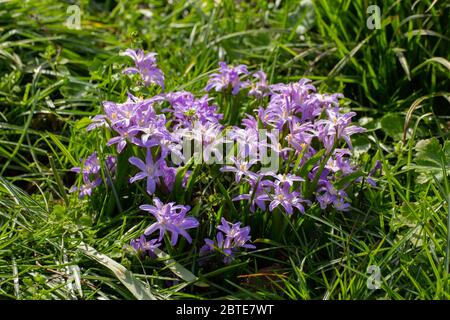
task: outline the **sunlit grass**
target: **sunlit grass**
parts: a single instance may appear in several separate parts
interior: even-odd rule
[[[314,5],[298,5],[298,1],[283,1],[279,7],[268,1],[237,2],[233,1],[178,1],[171,5],[161,1],[105,1],[81,1],[82,23],[80,31],[65,27],[67,3],[60,1],[2,1],[0,8],[0,296],[12,299],[128,299],[143,298],[138,292],[139,287],[147,288],[147,298],[168,299],[190,298],[289,299],[450,299],[448,271],[448,187],[445,179],[419,183],[418,174],[410,165],[415,162],[417,141],[436,136],[442,145],[448,139],[449,103],[449,7],[438,1],[420,1],[413,7],[404,1],[388,1],[382,8],[382,29],[373,31],[366,28],[366,3],[362,1],[314,1]],[[142,261],[123,248],[145,227],[144,214],[137,208],[144,196],[138,194],[124,199],[119,209],[113,190],[83,202],[67,191],[76,179],[69,169],[78,164],[79,158],[103,148],[97,136],[85,132],[87,117],[100,113],[102,100],[124,101],[131,82],[117,76],[126,61],[118,53],[130,47],[158,52],[158,63],[166,75],[166,86],[172,90],[200,91],[218,60],[246,63],[254,70],[262,68],[268,72],[271,83],[293,81],[305,76],[311,78],[322,92],[344,92],[349,107],[358,112],[360,123],[368,129],[367,134],[355,140],[355,159],[367,172],[380,159],[383,173],[374,189],[353,189],[352,210],[345,214],[313,207],[275,238],[257,238],[258,249],[241,255],[239,263],[223,266],[207,273],[197,267],[198,251],[187,247],[185,253],[170,257],[178,264],[169,263],[165,257]],[[227,210],[227,189],[201,182],[204,193],[192,195],[212,220],[216,209]],[[367,267],[378,266],[381,272],[381,288],[369,290]],[[107,258],[100,262],[79,248],[85,243]],[[132,272],[122,279],[114,273],[114,264],[110,258]],[[264,217],[259,217],[261,222],[253,227],[257,235],[262,233]],[[195,284],[187,280],[192,275],[199,278]],[[443,158],[443,168],[448,168],[448,158]],[[204,241],[196,236],[194,244]]]

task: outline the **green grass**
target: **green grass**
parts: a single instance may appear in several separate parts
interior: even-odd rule
[[[8,299],[125,299],[144,298],[167,299],[191,298],[266,299],[450,299],[450,284],[448,264],[449,188],[447,178],[450,162],[450,150],[447,145],[449,130],[449,6],[443,1],[420,1],[413,6],[407,1],[385,1],[382,7],[382,29],[370,31],[366,26],[368,1],[314,1],[313,5],[283,0],[279,6],[267,1],[198,1],[149,1],[82,1],[81,31],[65,28],[67,3],[63,1],[0,1],[0,297]],[[158,62],[166,76],[166,87],[170,90],[200,91],[219,60],[247,64],[254,70],[262,68],[268,72],[272,83],[293,81],[303,77],[311,78],[322,92],[344,92],[349,108],[358,112],[359,120],[369,131],[355,139],[355,161],[367,172],[378,159],[382,162],[383,172],[375,188],[353,188],[351,212],[345,214],[329,210],[323,212],[316,206],[287,225],[286,232],[269,237],[261,222],[251,226],[259,249],[242,255],[236,264],[199,270],[194,246],[141,261],[122,247],[139,234],[146,225],[145,215],[136,208],[145,198],[137,193],[123,200],[124,185],[82,201],[67,191],[76,179],[68,170],[96,149],[103,155],[103,137],[85,131],[87,117],[100,113],[103,100],[123,101],[131,82],[117,76],[127,61],[117,53],[129,47],[141,47],[158,53]],[[217,174],[217,170],[202,168],[183,200],[194,199],[194,210],[201,219],[212,220],[223,212],[242,209],[229,204],[229,184],[208,184],[208,177]],[[381,289],[367,289],[370,265],[379,266],[381,273]],[[438,141],[428,149],[428,158],[420,153],[420,141],[432,137]],[[201,244],[200,232],[194,236],[194,244]]]

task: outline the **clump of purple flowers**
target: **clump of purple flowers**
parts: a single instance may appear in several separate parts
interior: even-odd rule
[[[214,88],[216,92],[231,90],[231,95],[237,95],[241,89],[248,87],[251,83],[247,80],[243,81],[242,78],[249,74],[247,66],[243,65],[239,65],[235,67],[229,66],[224,62],[220,62],[219,65],[220,65],[219,72],[211,75],[206,87],[205,86],[205,91],[209,91]]]
[[[223,259],[224,263],[229,263],[233,261],[235,253],[238,252],[239,248],[243,248],[252,249],[257,248],[253,245],[248,243],[251,239],[250,232],[250,227],[248,226],[242,228],[240,227],[241,223],[240,222],[232,224],[223,218],[221,218],[221,224],[217,227],[218,231],[216,237],[216,241],[206,238],[205,240],[205,244],[200,250],[200,255],[205,255],[211,252],[215,251],[219,251],[224,255]]]
[[[130,244],[135,251],[152,256],[156,248],[161,247],[164,236],[170,236],[170,246],[176,246],[181,235],[189,244],[193,243],[189,230],[199,227],[199,221],[188,214],[191,206],[163,202],[158,197],[168,196],[173,193],[179,171],[186,173],[181,178],[181,185],[185,187],[191,174],[196,171],[181,168],[182,163],[187,163],[199,154],[186,156],[183,149],[186,139],[201,146],[201,160],[208,164],[218,160],[225,160],[219,171],[234,174],[234,183],[240,192],[232,197],[232,201],[244,201],[250,211],[281,211],[293,219],[297,213],[305,213],[312,205],[325,210],[330,207],[340,211],[347,211],[351,207],[348,190],[352,183],[362,181],[358,176],[352,177],[358,169],[351,161],[351,136],[365,130],[351,123],[355,112],[345,112],[340,106],[341,94],[319,94],[309,79],[303,79],[290,83],[269,84],[266,74],[261,70],[251,73],[245,65],[230,66],[221,61],[219,71],[211,75],[202,95],[197,96],[187,91],[163,92],[147,98],[139,98],[129,93],[126,101],[121,103],[109,101],[103,103],[103,114],[95,116],[87,129],[105,128],[111,137],[105,144],[115,149],[118,154],[131,153],[128,157],[129,169],[127,179],[131,184],[144,184],[147,195],[153,197],[153,205],[143,204],[140,209],[149,212],[155,220],[137,239],[133,239]],[[241,227],[241,223],[231,223],[222,218],[214,238],[205,240],[205,244],[200,251],[202,255],[217,251],[223,254],[225,263],[231,263],[240,249],[253,249],[249,226]],[[157,83],[164,91],[164,75],[157,65],[155,53],[145,53],[141,50],[128,50],[123,54],[133,59],[135,66],[123,71],[127,74],[139,74],[146,86]],[[90,196],[93,189],[102,184],[101,166],[97,153],[93,153],[78,167],[71,169],[82,176],[83,185],[73,187],[70,191],[79,191],[79,197]],[[232,113],[233,125],[238,118],[240,105],[245,103],[259,107],[250,114],[245,115],[240,126],[227,126],[229,118],[220,114],[220,107]],[[266,149],[278,165],[267,169],[262,148]],[[218,92],[224,99],[218,101],[233,104],[219,107],[207,93]],[[106,169],[114,174],[116,158],[109,155],[106,159]],[[222,147],[234,142],[238,143],[232,154],[224,153]],[[378,163],[367,180],[370,185],[376,184],[371,177],[380,168]],[[266,130],[267,140],[260,140],[260,130]],[[159,236],[149,240],[156,231]],[[347,177],[345,184],[340,182]]]
[[[139,74],[144,82],[145,86],[149,86],[150,84],[154,83],[158,85],[164,90],[164,75],[162,71],[157,67],[156,58],[156,53],[152,52],[145,55],[143,50],[137,50],[127,49],[122,55],[130,57],[134,62],[136,67],[130,67],[123,70],[123,73],[128,74]]]
[[[130,243],[130,245],[136,252],[140,253],[145,256],[145,255],[149,255],[151,257],[155,257],[155,252],[154,254],[155,249],[161,246],[161,243],[157,241],[159,240],[157,239],[147,240],[145,236],[146,235],[142,235],[137,239],[132,239]]]
[[[262,98],[266,97],[269,93],[270,89],[269,90],[269,85],[267,79],[267,75],[262,71],[258,71],[253,74],[253,77],[256,81],[250,84],[250,89],[248,93],[249,96],[253,96],[257,98]]]
[[[140,206],[140,209],[149,212],[157,220],[155,222],[145,229],[144,233],[137,239],[131,240],[130,245],[136,252],[147,254],[153,257],[155,248],[160,247],[165,234],[170,232],[171,238],[170,242],[173,247],[177,244],[179,236],[180,235],[186,239],[189,244],[193,241],[187,230],[199,227],[199,222],[193,217],[186,217],[186,215],[190,209],[190,206],[176,205],[173,202],[165,204],[155,197],[153,201],[155,205],[149,205],[145,204]],[[152,235],[155,231],[159,231],[159,235],[158,238],[147,240],[148,236]]]
[[[82,167],[73,167],[70,171],[80,174],[82,178],[82,183],[79,187],[75,185],[70,189],[70,193],[71,192],[79,191],[79,197],[82,198],[86,196],[91,196],[93,189],[101,185],[102,184],[101,169],[100,162],[96,151],[83,161],[83,159],[80,160]],[[106,167],[112,177],[116,169],[116,157],[109,155],[106,158]]]
[[[219,123],[223,116],[217,112],[217,107],[211,104],[208,94],[198,98],[189,92],[182,91],[157,94],[149,99],[140,99],[129,93],[127,100],[123,103],[118,103],[107,101],[103,103],[104,114],[95,116],[92,123],[87,127],[88,131],[101,127],[107,128],[116,134],[107,142],[107,146],[116,146],[117,153],[122,153],[128,145],[134,145],[141,148],[142,152],[129,158],[129,162],[140,171],[130,178],[130,184],[142,180],[146,180],[146,190],[149,195],[154,194],[157,187],[167,193],[172,191],[175,182],[176,170],[184,159],[182,152],[182,139],[196,132],[199,127],[204,128],[205,134],[211,132],[216,136],[221,127]],[[153,61],[154,54],[145,55],[140,51],[135,52],[128,50],[127,54],[138,60]],[[139,61],[137,69],[154,70],[149,67],[145,69]],[[167,108],[162,108],[163,103],[168,104]],[[160,76],[158,81],[163,81],[164,77]],[[157,82],[162,86],[163,82]],[[203,137],[203,142],[207,140]],[[152,64],[153,68],[157,66]]]
[[[355,112],[344,113],[338,105],[342,94],[325,95],[317,94],[315,88],[308,79],[302,79],[296,83],[267,85],[266,76],[261,70],[253,76],[260,81],[253,85],[249,92],[249,96],[255,96],[261,101],[267,100],[267,106],[258,108],[254,115],[247,115],[242,122],[242,127],[233,127],[229,134],[231,138],[241,137],[244,147],[239,149],[237,156],[233,155],[229,159],[231,165],[224,166],[221,170],[225,172],[233,172],[236,176],[236,182],[244,186],[248,193],[242,193],[233,198],[234,201],[246,200],[250,201],[250,210],[255,212],[256,208],[272,211],[281,207],[285,213],[292,215],[296,208],[300,213],[305,213],[305,205],[312,206],[312,195],[324,210],[329,204],[337,210],[346,211],[350,208],[349,199],[345,190],[350,182],[339,189],[335,187],[338,181],[356,171],[350,160],[352,146],[350,136],[365,130],[350,123]],[[278,158],[280,166],[269,170],[263,170],[260,148],[265,147]],[[258,129],[268,130],[268,141],[259,141]],[[313,166],[308,172],[300,169],[305,165]]]
[[[144,232],[145,236],[151,235],[154,231],[159,230],[159,236],[158,241],[162,241],[165,232],[171,233],[171,243],[174,247],[178,240],[179,235],[183,236],[191,244],[192,239],[186,230],[198,227],[199,223],[194,217],[186,217],[186,213],[190,210],[190,206],[177,205],[173,202],[164,205],[156,196],[154,199],[154,205],[141,205],[139,209],[150,212],[155,217],[157,221],[148,227]]]

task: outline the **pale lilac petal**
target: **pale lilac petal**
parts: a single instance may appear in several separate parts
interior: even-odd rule
[[[129,162],[140,169],[140,170],[145,171],[146,171],[146,166],[144,162],[140,159],[136,157],[130,157],[129,160]]]

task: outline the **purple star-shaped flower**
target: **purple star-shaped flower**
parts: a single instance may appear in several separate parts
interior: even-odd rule
[[[320,205],[321,209],[325,209],[331,203],[335,209],[339,211],[348,211],[350,207],[349,203],[344,200],[347,198],[347,193],[342,190],[337,190],[331,183],[331,182],[325,179],[321,179],[319,184],[318,193],[316,196],[316,198]]]
[[[83,183],[80,187],[74,186],[68,191],[71,192],[79,191],[79,197],[82,198],[86,196],[91,196],[93,189],[101,185],[102,181],[100,170],[101,170],[100,163],[97,152],[95,152],[87,157],[84,162],[81,158],[82,167],[73,167],[71,171],[82,175],[82,179]],[[106,157],[106,166],[110,173],[114,174],[116,167],[116,158],[110,155]]]
[[[365,132],[364,128],[353,125],[350,125],[352,117],[356,115],[355,111],[343,114],[335,111],[336,110],[327,109],[328,119],[319,120],[316,124],[319,128],[318,136],[323,142],[327,149],[327,151],[331,151],[332,147],[336,140],[343,139],[346,141],[349,148],[352,149],[352,144],[350,138],[351,135],[358,133]]]
[[[250,89],[248,94],[249,96],[253,96],[257,98],[262,98],[268,95],[269,91],[269,86],[267,80],[267,75],[262,71],[258,71],[254,73],[253,72],[253,77],[257,80],[256,82],[251,84],[251,89]]]
[[[152,257],[155,256],[154,249],[159,247],[162,244],[158,242],[158,239],[153,239],[149,241],[148,242],[145,236],[146,235],[142,235],[137,239],[135,239],[131,240],[130,245],[136,252],[141,253],[147,254]]]
[[[146,190],[149,195],[153,194],[155,191],[158,178],[162,176],[162,174],[159,167],[159,163],[154,163],[152,154],[151,149],[147,149],[147,155],[146,153],[145,163],[140,159],[136,157],[130,157],[129,162],[140,169],[141,171],[134,176],[130,179],[130,183],[134,183],[136,181],[147,178]]]
[[[204,255],[217,249],[225,255],[224,259],[224,263],[229,263],[234,260],[234,253],[240,248],[255,249],[256,246],[246,243],[251,240],[250,233],[250,227],[247,226],[243,228],[240,227],[241,223],[240,222],[232,224],[223,218],[221,218],[221,225],[217,226],[218,231],[216,237],[216,241],[206,238],[205,240],[204,238],[205,244],[200,250],[200,254]]]
[[[158,84],[164,91],[164,75],[162,71],[157,67],[156,58],[156,53],[152,52],[145,54],[143,50],[137,50],[127,49],[122,55],[130,57],[135,62],[135,67],[126,68],[122,73],[129,74],[139,74],[143,80],[145,85],[148,86],[152,83]]]
[[[141,205],[140,209],[151,213],[155,217],[157,221],[151,225],[144,231],[144,235],[147,236],[153,233],[154,231],[159,230],[159,236],[158,240],[161,241],[166,231],[171,233],[171,243],[173,246],[177,243],[179,235],[183,236],[190,244],[192,239],[186,230],[198,227],[199,223],[194,217],[185,217],[190,208],[189,206],[177,205],[173,202],[164,204],[157,198],[153,198],[154,205]]]
[[[251,166],[258,162],[258,160],[256,159],[252,159],[247,161],[231,156],[230,159],[234,166],[225,166],[220,169],[220,171],[225,172],[234,172],[235,174],[235,179],[236,183],[240,182],[241,178],[244,176],[256,175],[254,172],[250,171]]]
[[[293,214],[293,208],[297,208],[303,214],[305,210],[303,203],[310,205],[311,204],[309,200],[306,200],[300,197],[300,193],[297,191],[290,191],[291,186],[289,183],[285,183],[282,185],[275,185],[273,195],[264,195],[258,198],[261,200],[271,201],[269,205],[269,210],[272,211],[277,207],[281,205],[289,215]]]
[[[232,95],[237,95],[240,90],[249,86],[249,81],[242,81],[241,75],[248,75],[248,71],[246,65],[239,65],[235,67],[229,66],[224,62],[219,62],[220,67],[219,69],[219,73],[215,73],[211,75],[205,88],[205,91],[209,91],[214,88],[216,92],[224,91],[230,87]]]

